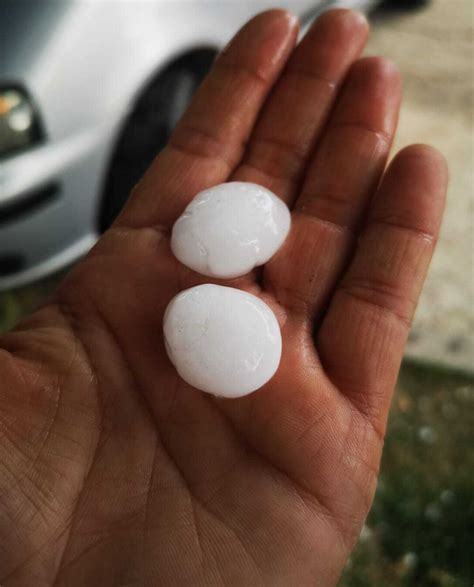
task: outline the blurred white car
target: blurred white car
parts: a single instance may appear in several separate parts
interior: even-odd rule
[[[63,267],[85,253],[113,220],[133,186],[162,146],[197,86],[210,67],[216,52],[246,19],[274,3],[261,0],[61,0],[0,0],[0,290],[19,286]],[[317,0],[278,0],[278,6],[289,8],[307,23],[320,11],[335,4],[367,9],[374,0],[348,0],[344,2]]]

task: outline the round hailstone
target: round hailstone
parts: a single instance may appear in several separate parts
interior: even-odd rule
[[[203,275],[221,278],[234,278],[245,274],[254,268],[267,262],[282,245],[290,229],[291,215],[285,203],[266,188],[253,183],[239,182],[230,182],[215,186],[200,193],[194,198],[173,226],[171,247],[176,258],[188,267]]]
[[[173,298],[166,309],[163,322],[165,343],[168,355],[181,377],[189,384],[203,391],[229,398],[244,396],[256,390],[269,381],[276,371],[280,362],[282,343],[279,325],[273,312],[264,302],[255,296],[237,289],[217,285],[205,284],[183,291]]]

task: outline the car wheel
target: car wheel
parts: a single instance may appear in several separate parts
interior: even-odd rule
[[[393,11],[414,10],[425,7],[429,4],[430,0],[382,0],[380,5],[379,10]]]
[[[105,231],[112,223],[124,205],[130,192],[151,163],[156,155],[166,144],[172,130],[186,108],[197,88],[209,70],[217,52],[212,49],[203,49],[181,57],[172,64],[153,81],[141,96],[122,130],[113,155],[105,185],[105,190],[100,209],[98,222],[100,232]]]

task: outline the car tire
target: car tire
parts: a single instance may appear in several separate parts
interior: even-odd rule
[[[396,11],[408,11],[415,10],[423,8],[428,5],[431,0],[383,0],[380,4],[379,10]]]
[[[117,142],[106,179],[104,193],[99,211],[98,226],[100,232],[104,232],[112,223],[124,205],[130,192],[158,153],[166,144],[172,130],[189,103],[192,96],[211,67],[216,54],[215,49],[202,49],[181,57],[164,70],[147,88],[143,93],[125,124]]]

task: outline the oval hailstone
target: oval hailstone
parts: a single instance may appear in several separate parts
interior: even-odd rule
[[[282,343],[279,325],[273,312],[262,300],[244,291],[218,285],[206,284],[183,291],[173,298],[166,309],[163,322],[165,343],[168,355],[180,375],[186,382],[203,391],[230,398],[248,394],[264,385],[275,373],[280,362]]]
[[[175,223],[172,230],[171,247],[176,258],[185,265],[203,275],[222,278],[232,278],[240,276],[265,263],[276,253],[283,243],[290,229],[291,216],[286,204],[269,190],[254,183],[240,182],[230,182],[215,186],[199,193],[191,202]]]

